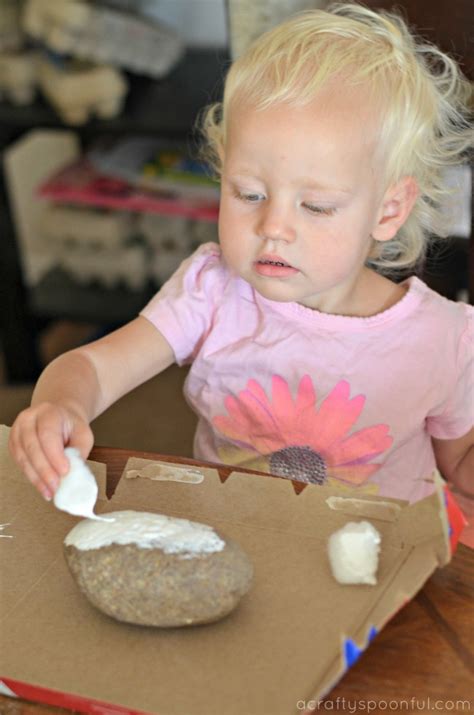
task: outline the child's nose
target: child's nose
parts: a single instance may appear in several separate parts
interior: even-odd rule
[[[290,214],[284,208],[275,206],[267,202],[260,216],[260,220],[258,228],[258,233],[259,237],[265,240],[281,240],[287,242],[293,242],[296,238],[296,232]]]

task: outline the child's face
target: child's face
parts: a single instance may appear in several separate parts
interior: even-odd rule
[[[276,301],[294,301],[325,312],[350,312],[359,301],[370,273],[364,264],[372,243],[371,232],[380,219],[383,191],[379,163],[375,157],[376,124],[366,103],[344,93],[331,93],[327,91],[309,105],[297,108],[280,104],[263,111],[256,111],[249,107],[239,107],[232,112],[223,166],[219,229],[221,246],[227,263],[265,297]]]

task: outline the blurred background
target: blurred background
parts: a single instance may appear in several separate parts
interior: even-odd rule
[[[0,0],[0,147],[2,163],[0,193],[0,423],[11,424],[18,412],[29,404],[32,387],[43,367],[59,353],[94,339],[132,319],[184,258],[203,242],[217,240],[216,224],[219,187],[199,160],[196,120],[205,105],[219,99],[228,64],[259,34],[296,11],[328,4],[323,0],[79,0]],[[190,456],[195,420],[181,396],[181,386],[187,370],[174,367],[122,399],[94,422],[95,443]],[[456,195],[450,237],[439,256],[429,255],[419,274],[432,288],[454,300],[474,301],[474,265],[472,233],[472,167],[468,162],[448,174]],[[395,4],[419,33],[455,56],[471,82],[474,78],[474,8],[470,0],[405,0]],[[371,7],[391,9],[395,3],[383,0],[363,3]]]

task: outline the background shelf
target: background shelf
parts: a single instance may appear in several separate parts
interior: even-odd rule
[[[92,322],[104,324],[117,324],[128,321],[138,316],[139,312],[158,289],[151,284],[142,290],[135,291],[124,285],[107,288],[95,283],[85,284],[79,284],[66,272],[58,268],[54,268],[46,274],[38,284],[29,291],[29,307],[32,315],[45,319],[71,319],[83,322]]]
[[[200,111],[203,107],[219,98],[226,70],[230,62],[228,53],[219,49],[188,49],[183,59],[170,73],[167,77],[159,81],[136,75],[127,75],[130,88],[123,111],[120,116],[109,120],[93,119],[76,130],[83,135],[140,133],[180,138],[191,135],[194,123]],[[15,129],[19,131],[39,126],[47,128],[64,128],[64,124],[51,106],[39,95],[34,103],[23,107],[0,102],[0,131]]]
[[[37,338],[46,321],[60,316],[109,323],[123,323],[135,316],[151,295],[153,291],[134,292],[124,287],[113,289],[77,285],[62,271],[50,271],[35,288],[25,287],[20,253],[5,178],[3,171],[0,178],[0,334],[1,346],[4,354],[7,379],[11,383],[35,381],[42,367],[38,358]],[[121,135],[142,134],[177,140],[191,147],[196,144],[195,123],[200,111],[208,104],[220,98],[224,78],[230,61],[227,50],[214,49],[188,49],[182,60],[165,79],[157,80],[128,74],[130,88],[122,115],[110,120],[93,119],[83,126],[73,128],[83,146],[98,136],[107,135],[117,137]],[[68,129],[50,106],[39,95],[33,104],[23,107],[0,102],[0,150],[3,154],[10,145],[31,130],[39,128]]]

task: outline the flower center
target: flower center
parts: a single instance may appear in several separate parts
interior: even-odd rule
[[[304,482],[322,485],[327,479],[327,466],[324,460],[319,453],[307,446],[290,446],[277,451],[270,455],[270,469],[271,473]]]

